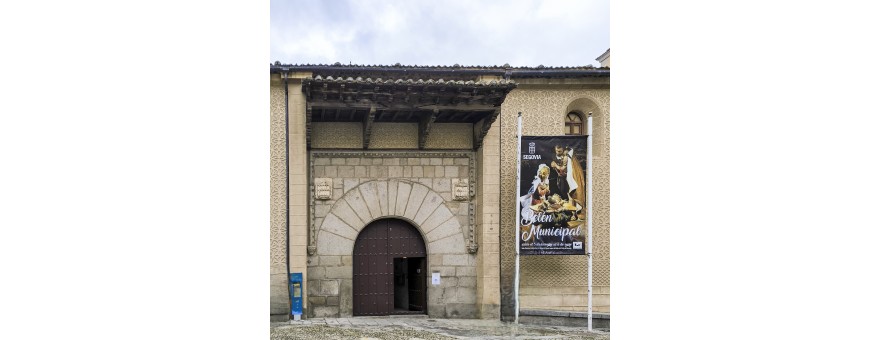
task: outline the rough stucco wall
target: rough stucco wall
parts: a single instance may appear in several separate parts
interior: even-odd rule
[[[373,123],[369,148],[372,149],[418,149],[418,124],[414,123]]]
[[[361,149],[363,145],[363,128],[361,123],[357,122],[341,122],[337,123],[319,122],[313,122],[311,125],[311,148],[340,148]]]
[[[472,153],[388,152],[333,152],[313,151],[311,157],[312,178],[332,178],[332,198],[327,200],[317,200],[310,196],[313,220],[311,226],[316,253],[309,257],[309,285],[308,298],[312,307],[309,317],[336,317],[352,315],[352,255],[353,245],[361,229],[373,220],[389,217],[402,219],[411,223],[422,233],[427,247],[429,272],[441,272],[441,286],[428,285],[428,312],[431,317],[464,318],[476,318],[476,255],[468,253],[467,247],[473,234],[471,219],[474,207],[471,200],[454,201],[453,188],[455,182],[462,180],[473,182]]]
[[[473,125],[469,123],[436,123],[432,125],[431,130],[425,145],[425,149],[473,149]]]
[[[278,76],[272,76],[270,82],[270,198],[271,202],[270,211],[270,314],[277,315],[286,315],[289,311],[289,302],[286,272],[286,221],[287,207],[285,185],[286,181],[285,176],[287,169],[285,161],[285,97],[283,85]]]
[[[312,148],[319,149],[363,149],[363,125],[359,122],[313,122],[311,127],[312,135]],[[418,149],[418,123],[373,123],[371,133],[369,149]],[[473,125],[469,123],[438,123],[432,125],[431,132],[426,142],[425,149],[433,149],[437,150],[446,149],[468,150],[473,149]]]
[[[514,244],[516,172],[516,112],[523,112],[523,135],[564,135],[564,117],[573,102],[593,103],[594,156],[591,160],[594,174],[593,193],[593,255],[594,312],[610,312],[609,200],[610,196],[609,183],[610,168],[608,142],[610,137],[609,116],[610,95],[607,89],[556,90],[552,89],[527,89],[519,88],[511,91],[502,105],[501,122],[501,226],[501,289],[502,315],[505,320],[512,319],[514,312],[514,298],[513,293],[515,258]],[[521,272],[520,309],[586,310],[587,256],[523,256],[521,260]]]

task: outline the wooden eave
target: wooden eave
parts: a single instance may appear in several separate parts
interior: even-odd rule
[[[500,112],[500,107],[508,93],[517,86],[514,82],[504,80],[487,82],[432,79],[427,80],[397,79],[392,80],[353,78],[318,77],[303,79],[302,89],[307,101],[307,130],[310,134],[312,122],[362,122],[364,129],[364,148],[368,148],[373,122],[403,122],[419,124],[419,148],[423,149],[434,123],[458,123],[483,124],[474,128],[474,150],[478,149],[488,128]]]

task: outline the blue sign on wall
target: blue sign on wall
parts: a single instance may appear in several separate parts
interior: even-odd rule
[[[303,307],[302,280],[302,273],[290,273],[290,280],[289,285],[290,289],[291,309],[291,315],[301,315]]]

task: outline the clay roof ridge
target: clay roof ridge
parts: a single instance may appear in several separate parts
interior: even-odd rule
[[[521,70],[580,70],[603,69],[607,67],[596,67],[591,64],[575,66],[545,66],[542,64],[535,66],[512,66],[505,64],[500,66],[496,65],[461,65],[457,64],[451,65],[403,65],[399,63],[390,65],[346,64],[337,63],[331,64],[312,64],[308,63],[298,64],[283,64],[277,62],[269,66],[294,67],[328,67],[362,68],[369,69],[373,68],[382,69],[477,69],[500,70],[506,69]]]
[[[349,83],[376,84],[418,85],[447,85],[470,86],[499,86],[503,85],[514,84],[514,81],[505,79],[485,81],[461,80],[427,79],[428,80],[420,79],[404,78],[388,79],[376,78],[376,79],[357,77],[356,78],[339,76],[334,78],[332,75],[323,76],[319,74],[309,78],[313,81],[320,82]]]

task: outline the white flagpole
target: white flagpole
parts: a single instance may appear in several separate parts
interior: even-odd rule
[[[593,164],[592,152],[593,146],[592,111],[587,118],[587,165],[588,169],[587,174],[587,230],[588,246],[587,244],[588,267],[588,319],[587,321],[588,331],[592,331],[593,315],[592,309],[593,285],[592,265],[593,235],[593,202],[592,198],[593,182],[593,178],[592,174]]]
[[[521,160],[522,119],[522,112],[519,112],[517,119],[517,139],[516,184],[516,198],[515,203],[516,208],[515,235],[515,249],[516,253],[515,276],[514,290],[515,300],[515,323],[518,324],[519,312],[519,294],[520,272],[520,251],[519,246],[520,230],[519,226],[520,220],[520,213],[521,205],[519,201],[521,176]]]

